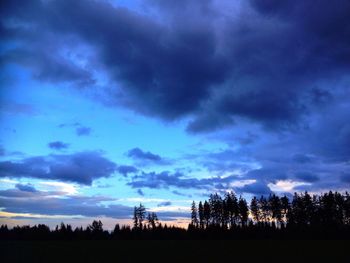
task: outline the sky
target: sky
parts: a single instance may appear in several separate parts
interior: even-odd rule
[[[112,229],[115,223],[130,224],[133,206],[143,203],[149,211],[156,212],[161,221],[182,226],[187,225],[191,202],[207,199],[210,194],[231,191],[246,198],[274,193],[289,196],[296,192],[322,193],[331,190],[350,191],[350,2],[346,0],[325,1],[257,0],[244,1],[194,0],[163,1],[159,0],[107,1],[78,0],[74,1],[37,0],[23,1],[1,1],[0,19],[0,224],[16,225],[44,223],[52,227],[63,221],[74,226],[86,225],[94,219],[101,219],[105,227]]]

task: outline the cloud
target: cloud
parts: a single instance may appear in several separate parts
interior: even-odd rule
[[[166,202],[162,202],[157,205],[159,207],[170,206],[173,204],[169,201],[164,201]]]
[[[116,169],[116,164],[102,156],[100,152],[88,151],[84,152],[79,152],[74,154],[41,156],[26,158],[19,161],[4,161],[0,162],[0,176],[14,178],[26,177],[44,179],[56,180],[70,182],[75,182],[80,184],[91,185],[92,181],[99,178],[112,176]]]
[[[109,98],[109,105],[122,105],[142,114],[169,121],[186,117],[192,118],[187,130],[194,132],[209,131],[231,125],[241,118],[258,123],[269,129],[288,129],[292,126],[299,125],[315,106],[324,107],[319,102],[332,95],[332,90],[315,89],[312,85],[320,80],[331,81],[346,75],[349,68],[349,2],[339,0],[336,6],[321,0],[315,9],[311,3],[299,3],[255,0],[248,3],[226,2],[218,4],[213,1],[202,3],[161,4],[157,0],[146,3],[158,16],[148,16],[123,7],[117,7],[102,1],[33,1],[21,6],[15,0],[5,4],[2,14],[3,34],[6,39],[27,44],[5,52],[3,56],[5,61],[25,64],[33,70],[35,77],[53,82],[76,81],[88,87],[94,84],[92,70],[96,65],[107,74],[114,89],[103,90]],[[66,55],[77,53],[72,44],[90,46],[92,55],[79,64],[74,56]],[[71,50],[60,55],[51,50]],[[17,24],[5,23],[15,17]],[[239,10],[243,15],[236,15],[235,10]]]
[[[319,176],[316,175],[312,173],[308,172],[300,172],[296,174],[295,177],[296,178],[306,182],[316,182],[320,180]]]
[[[5,191],[0,191],[0,205],[3,209],[2,212],[21,213],[26,213],[44,215],[57,215],[82,216],[93,217],[104,216],[116,218],[131,218],[132,208],[130,207],[119,204],[104,205],[103,202],[108,201],[113,201],[114,199],[109,197],[97,196],[87,197],[89,196],[65,196],[65,198],[54,196],[49,192],[38,191],[34,193],[32,192],[24,192],[14,189],[10,189]],[[10,192],[14,192],[18,195],[9,195]]]
[[[30,198],[35,196],[39,196],[39,194],[37,194],[37,191],[22,191],[18,189],[7,189],[5,190],[0,190],[0,199],[4,197],[5,198]]]
[[[91,128],[87,127],[79,127],[77,128],[76,129],[76,134],[79,136],[87,136],[91,134],[92,130]]]
[[[63,128],[70,127],[75,128],[75,132],[77,136],[87,136],[91,134],[92,130],[92,128],[85,126],[79,122],[74,122],[72,123],[62,123],[57,126],[59,128]]]
[[[69,146],[69,144],[61,142],[62,141],[56,141],[48,143],[48,147],[55,150],[60,150],[67,149]]]
[[[258,196],[261,195],[267,195],[273,192],[270,189],[267,184],[259,181],[254,183],[245,185],[242,187],[238,187],[237,186],[236,191],[243,193],[248,193],[253,194]]]
[[[26,192],[35,192],[37,191],[33,186],[29,184],[25,185],[21,184],[17,184],[15,185],[18,190]]]
[[[191,195],[185,194],[180,192],[176,190],[173,190],[172,193],[176,195],[189,197],[190,198],[193,196]]]
[[[153,172],[145,173],[144,171],[140,174],[133,176],[131,181],[127,184],[134,188],[141,188],[145,187],[153,189],[160,189],[162,188],[167,189],[171,187],[175,187],[185,189],[205,189],[209,190],[222,189],[229,189],[231,188],[230,184],[236,180],[237,180],[237,176],[233,175],[225,177],[217,177],[203,178],[199,179],[194,177],[190,178],[179,172],[172,173],[168,171],[164,171],[159,173]]]
[[[139,159],[144,160],[158,162],[162,160],[162,158],[158,155],[154,154],[150,152],[146,152],[142,150],[139,148],[134,148],[130,150],[129,150],[127,154],[127,156],[135,159]]]
[[[173,163],[173,161],[162,157],[159,155],[148,151],[144,151],[137,147],[129,150],[126,154],[128,157],[133,159],[137,165],[141,166],[154,165],[169,165]]]
[[[125,205],[113,203],[116,199],[110,197],[100,196],[66,195],[63,199],[58,192],[45,191],[27,192],[21,191],[17,189],[9,189],[7,190],[0,190],[0,207],[2,207],[2,212],[14,213],[17,218],[31,217],[36,218],[44,218],[48,216],[68,216],[101,217],[103,216],[121,219],[131,219],[133,208]],[[169,205],[167,210],[157,210],[166,207],[157,207],[149,210],[152,211],[156,211],[158,216],[162,220],[167,220],[171,218],[185,217],[189,216],[188,208],[179,210],[175,206],[173,210]],[[113,202],[107,205],[103,202]]]
[[[193,158],[196,163],[219,175],[232,173],[238,171],[242,179],[255,179],[263,185],[249,186],[263,189],[265,184],[298,179],[311,184],[299,186],[311,189],[342,188],[349,172],[350,139],[350,95],[349,91],[350,45],[349,1],[338,0],[336,5],[324,0],[317,1],[317,6],[311,1],[300,2],[267,0],[234,1],[177,1],[170,3],[154,0],[146,3],[148,13],[115,6],[106,1],[27,1],[20,3],[14,0],[5,2],[0,12],[2,37],[9,45],[1,54],[2,64],[19,64],[31,70],[34,78],[53,83],[74,83],[81,88],[88,89],[95,85],[94,73],[106,76],[107,85],[98,86],[98,97],[109,106],[125,107],[137,113],[169,122],[184,119],[188,125],[186,130],[192,133],[229,131],[235,135],[222,140],[233,148]],[[199,183],[199,187],[204,187],[204,179],[189,178],[168,172],[162,175],[149,173],[149,178],[135,177],[133,182],[143,187],[186,185]],[[164,157],[136,148],[132,156],[134,160],[160,164],[164,163]],[[16,163],[16,169],[21,173],[33,173],[20,167]],[[76,123],[71,125],[78,131],[83,125]],[[217,181],[207,181],[207,186],[211,183],[219,185]],[[39,174],[45,173],[33,165]]]
[[[72,123],[62,123],[57,126],[58,128],[73,127],[78,127],[82,126],[82,124],[78,122],[74,122]]]
[[[37,42],[32,39],[30,45],[26,47],[12,49],[3,56],[3,59],[12,61],[23,66],[31,68],[34,77],[38,80],[53,83],[67,83],[71,82],[83,86],[92,86],[95,82],[90,72],[77,64],[71,59],[58,51],[54,52],[49,46],[40,50],[41,44],[53,45],[53,39],[49,39],[43,40],[44,43]],[[35,48],[39,48],[36,51]]]
[[[137,192],[140,196],[144,196],[144,191],[143,193],[142,189],[138,189]]]
[[[350,173],[343,173],[340,177],[341,181],[346,183],[350,184]]]
[[[295,154],[293,157],[293,161],[295,161],[297,163],[307,163],[312,162],[312,158],[304,154]]]
[[[126,177],[129,173],[135,173],[139,170],[136,167],[127,165],[119,165],[116,170],[121,174]]]

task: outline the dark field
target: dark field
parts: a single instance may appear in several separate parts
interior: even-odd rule
[[[143,241],[127,241],[122,241],[0,241],[1,262],[7,263],[18,262],[43,262],[47,263],[52,262],[158,262],[217,262],[225,259],[225,262],[324,262],[345,263],[350,262],[350,241],[297,241],[259,240],[251,241],[247,240],[241,241],[169,241],[157,241],[153,240]]]

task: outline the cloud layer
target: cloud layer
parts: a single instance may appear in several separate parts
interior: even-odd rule
[[[15,1],[7,1],[2,10],[2,31],[6,41],[23,44],[10,49],[2,55],[4,60],[23,64],[31,68],[37,78],[54,82],[70,81],[92,86],[93,73],[90,69],[96,66],[107,73],[112,84],[107,91],[110,98],[109,104],[124,105],[142,114],[156,116],[165,120],[172,120],[188,116],[193,116],[187,130],[194,132],[208,131],[234,124],[236,119],[242,118],[259,123],[270,129],[278,129],[298,125],[312,110],[333,97],[333,89],[322,90],[317,85],[346,77],[350,64],[350,52],[349,1],[337,0],[337,4],[322,0],[314,8],[314,3],[308,1],[299,3],[257,0],[238,4],[224,1],[219,7],[214,1],[206,1],[202,3],[180,2],[171,6],[154,1],[146,1],[145,5],[151,14],[156,13],[159,19],[101,1],[30,1],[20,4]],[[72,41],[89,45],[92,54],[91,64],[80,65],[72,57],[49,50],[65,50]],[[238,10],[230,16],[225,10]],[[77,135],[85,135],[87,131],[82,129]]]
[[[5,177],[16,178],[25,177],[73,182],[81,184],[91,185],[92,181],[99,178],[111,176],[116,170],[116,164],[107,159],[99,152],[81,152],[73,154],[67,154],[32,157],[23,159],[19,161],[4,161],[0,162],[0,177]]]

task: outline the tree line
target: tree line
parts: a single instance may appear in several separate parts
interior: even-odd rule
[[[62,223],[53,230],[43,224],[31,226],[17,226],[10,229],[5,225],[0,225],[0,240],[84,240],[99,239],[110,240],[141,239],[311,239],[350,239],[350,193],[343,194],[331,191],[321,195],[311,195],[307,193],[295,193],[291,199],[286,196],[279,197],[273,194],[267,196],[253,197],[249,203],[241,196],[237,197],[233,192],[226,193],[223,197],[216,193],[211,195],[208,200],[200,201],[198,205],[193,201],[191,207],[191,220],[187,229],[174,226],[169,226],[160,222],[156,213],[147,211],[144,205],[135,206],[133,216],[133,226],[115,224],[113,231],[104,230],[102,222],[95,220],[85,228],[79,227],[73,229],[71,225]]]
[[[302,228],[309,227],[320,227],[324,228],[350,226],[350,196],[348,192],[344,194],[330,191],[320,195],[311,195],[307,192],[303,193],[297,193],[290,199],[286,196],[280,197],[274,194],[270,194],[269,196],[253,197],[249,204],[242,196],[238,197],[232,192],[226,193],[223,198],[218,194],[212,194],[208,200],[200,201],[197,208],[194,200],[191,207],[191,221],[190,228],[196,228],[205,229],[211,227],[220,227],[226,229],[238,227],[265,226],[270,226],[278,228],[291,227],[298,227]]]

